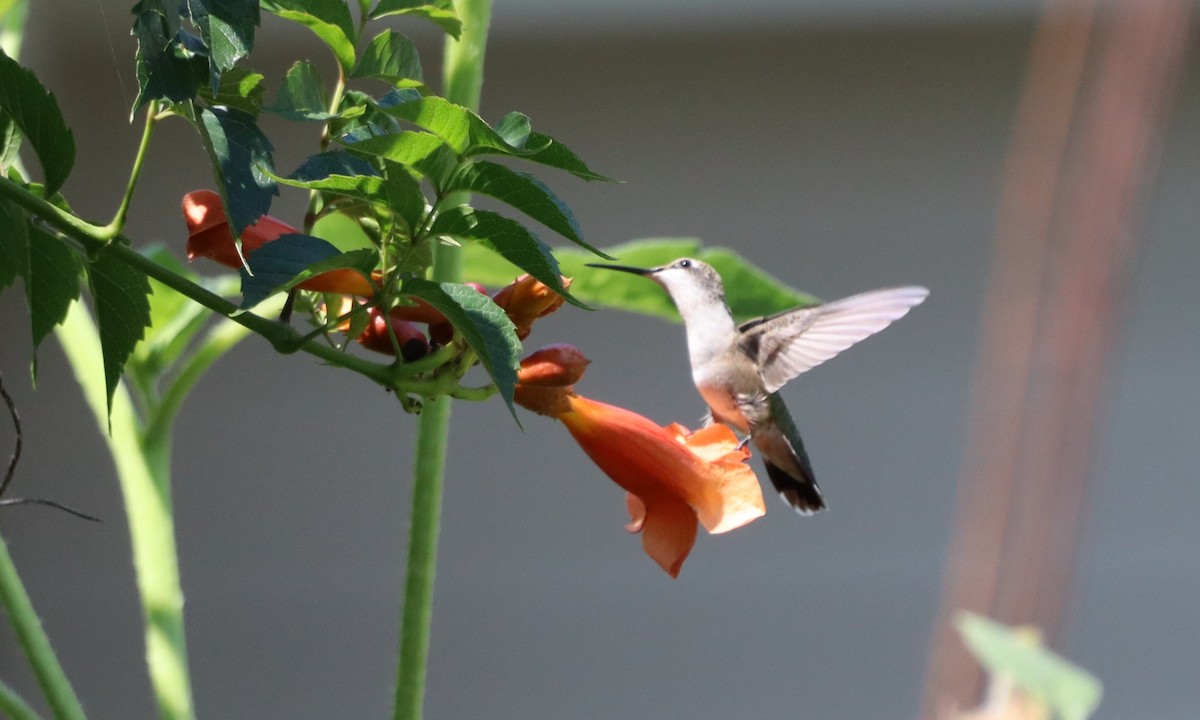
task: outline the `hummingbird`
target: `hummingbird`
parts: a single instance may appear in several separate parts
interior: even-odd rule
[[[592,264],[588,266],[642,275],[665,288],[684,321],[693,382],[709,408],[711,419],[725,424],[743,435],[742,445],[751,440],[762,456],[769,479],[784,501],[801,515],[810,515],[826,507],[801,438],[778,391],[790,380],[888,326],[926,298],[929,292],[925,287],[909,286],[878,290],[819,305],[792,309],[737,324],[726,302],[722,279],[712,266],[693,258],[682,258],[661,267],[647,269],[620,265]]]

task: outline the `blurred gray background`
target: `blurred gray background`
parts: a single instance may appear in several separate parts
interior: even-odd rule
[[[701,536],[678,581],[667,578],[624,530],[624,498],[553,421],[524,414],[524,434],[499,403],[455,405],[426,707],[429,718],[884,718],[917,714],[970,409],[971,383],[1000,175],[1038,3],[922,2],[568,3],[497,1],[482,112],[491,121],[516,108],[622,185],[585,184],[567,175],[545,177],[576,211],[589,241],[601,245],[654,235],[691,235],[732,247],[796,287],[829,299],[900,282],[928,285],[931,299],[887,332],[793,382],[787,391],[832,509],[800,520],[771,498],[766,518],[726,536]],[[390,707],[415,421],[381,390],[301,356],[280,357],[253,337],[220,362],[192,396],[179,421],[173,480],[197,711],[206,718],[382,718]],[[1159,174],[1147,194],[1136,270],[1115,355],[1065,652],[1106,683],[1100,718],[1197,718],[1200,714],[1199,572],[1200,338],[1197,323],[1200,205],[1200,91],[1191,52],[1170,117]],[[28,331],[20,292],[0,296],[0,366],[23,414],[26,449],[12,493],[51,497],[106,518],[98,527],[40,508],[6,509],[0,522],[35,602],[87,709],[94,718],[152,718],[126,527],[111,460],[53,339],[41,350],[39,388],[28,385]],[[125,122],[136,90],[126,1],[36,0],[24,60],[56,94],[76,135],[80,157],[64,192],[82,215],[108,220],[141,131]],[[689,381],[681,327],[627,314],[566,310],[537,326],[530,346],[571,341],[594,360],[579,391],[652,417],[694,425],[703,408]],[[132,238],[184,247],[180,197],[212,182],[193,132],[181,121],[162,125],[128,227]],[[253,65],[276,79],[294,59],[318,53],[315,39],[266,16]],[[316,147],[314,128],[266,120],[279,167],[288,172]],[[0,677],[33,699],[36,689],[6,625],[0,629]],[[421,39],[428,76],[436,77],[441,52],[435,36],[412,22],[395,25]],[[303,194],[285,191],[272,213],[299,223]]]

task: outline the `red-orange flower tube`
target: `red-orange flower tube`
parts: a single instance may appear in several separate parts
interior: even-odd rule
[[[523,360],[515,395],[516,402],[536,412],[559,419],[594,463],[628,493],[627,505],[631,518],[628,530],[642,533],[644,551],[674,578],[694,545],[698,522],[711,533],[722,533],[743,526],[766,513],[761,490],[754,472],[744,463],[750,452],[738,446],[737,437],[724,425],[713,425],[692,433],[678,423],[663,427],[634,412],[576,395],[571,385],[581,377],[588,360],[572,346],[557,345],[542,350]]]
[[[493,301],[504,310],[516,327],[516,333],[519,339],[523,340],[530,334],[534,322],[539,318],[547,316],[561,307],[565,302],[565,298],[545,284],[526,273],[518,278],[514,282],[498,291],[493,297]],[[569,289],[572,279],[563,276],[562,281],[564,289]]]
[[[210,190],[199,190],[185,194],[182,207],[189,234],[185,251],[190,262],[198,257],[207,257],[224,266],[237,269],[242,265],[228,220],[218,194]],[[305,281],[297,286],[305,290],[370,297],[375,293],[371,283],[359,273],[349,270],[332,270]],[[264,215],[253,225],[246,228],[242,234],[242,251],[247,259],[262,246],[286,234],[299,233],[297,229],[269,215]]]

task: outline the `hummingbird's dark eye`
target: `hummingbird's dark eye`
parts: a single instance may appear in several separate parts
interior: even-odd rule
[[[692,264],[690,260],[681,260],[678,265],[682,268],[687,268],[691,267]]]

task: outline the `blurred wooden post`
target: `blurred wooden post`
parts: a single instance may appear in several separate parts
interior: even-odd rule
[[[1187,0],[1125,0],[1099,16],[1094,0],[1051,1],[1038,27],[1017,112],[1010,155],[1005,169],[975,384],[975,408],[939,613],[935,625],[922,718],[944,717],[948,711],[973,707],[980,698],[983,676],[950,627],[954,614],[966,608],[1006,622],[1039,625],[1052,645],[1058,642],[1072,584],[1078,539],[1104,391],[1106,365],[1136,237],[1133,228],[1141,188],[1157,156],[1159,130],[1173,83],[1183,58],[1193,7]],[[1075,120],[1078,93],[1097,16],[1106,29],[1086,105]],[[1066,151],[1072,138],[1079,148],[1069,164]]]

